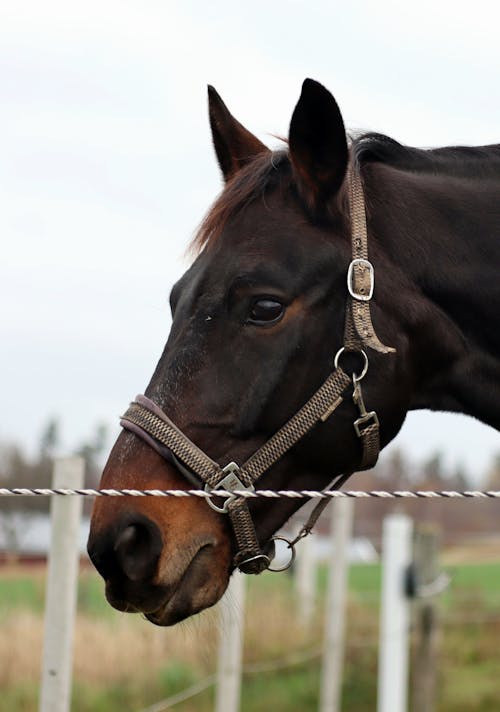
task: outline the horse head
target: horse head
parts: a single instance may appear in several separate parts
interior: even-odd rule
[[[195,242],[196,260],[171,291],[172,328],[162,355],[145,392],[146,400],[216,464],[243,463],[268,441],[304,405],[334,371],[334,357],[344,343],[345,318],[349,296],[345,278],[352,260],[348,178],[353,162],[341,114],[333,96],[317,82],[306,80],[291,119],[288,141],[282,150],[272,152],[232,116],[215,90],[209,88],[209,112],[215,150],[226,185],[205,219]],[[214,510],[201,498],[98,498],[94,505],[88,549],[93,562],[106,581],[106,598],[117,609],[143,613],[155,624],[170,625],[215,603],[222,596],[234,567],[237,545],[227,514]],[[369,348],[369,369],[363,382],[365,400],[379,416],[381,447],[393,438],[403,422],[411,397],[413,373],[409,350],[409,333],[415,320],[392,295],[406,289],[403,276],[388,269],[388,261],[376,238],[370,240],[370,255],[378,276],[370,308],[377,335],[397,350],[397,357]],[[348,355],[343,366],[350,378],[334,415],[321,418],[258,478],[261,489],[322,488],[340,473],[351,473],[363,466],[361,445],[353,424],[359,414],[353,401],[350,374],[359,370],[359,355]],[[179,457],[165,458],[132,428],[119,434],[100,481],[103,488],[191,489],[188,469]],[[303,502],[295,499],[254,499],[248,505],[259,546],[265,549],[267,541]]]

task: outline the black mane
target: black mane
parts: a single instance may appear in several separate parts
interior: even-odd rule
[[[457,178],[490,179],[500,180],[500,144],[473,147],[465,146],[456,146],[427,149],[406,146],[388,136],[377,133],[366,133],[352,140],[351,151],[355,165],[359,167],[368,163],[383,163],[405,171],[444,175]],[[203,221],[191,245],[195,252],[199,252],[204,246],[214,244],[228,218],[238,213],[244,206],[261,197],[268,190],[273,188],[282,180],[291,179],[291,166],[287,150],[284,149],[259,155],[232,178],[218,197]]]
[[[367,133],[355,139],[352,145],[353,156],[357,165],[376,162],[390,165],[400,169],[409,171],[447,174],[451,176],[468,178],[487,177],[500,178],[500,144],[473,147],[465,146],[454,146],[431,149],[408,147],[385,135],[376,133]]]

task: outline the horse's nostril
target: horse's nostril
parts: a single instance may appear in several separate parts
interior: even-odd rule
[[[152,578],[156,571],[157,564],[162,550],[162,538],[158,526],[148,518],[139,514],[133,516],[129,516],[119,524],[118,528],[111,527],[104,531],[91,534],[88,545],[89,556],[99,573],[107,580],[125,578],[133,582],[143,581]]]
[[[149,520],[129,522],[119,533],[114,544],[114,552],[119,567],[128,579],[132,581],[142,581],[153,576],[156,570],[156,566],[162,549],[162,542],[160,533],[156,525]]]

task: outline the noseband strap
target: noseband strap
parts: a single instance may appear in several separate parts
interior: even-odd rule
[[[351,215],[352,255],[347,281],[349,294],[346,315],[344,345],[337,354],[333,371],[300,410],[240,466],[232,462],[223,467],[213,460],[185,435],[154,402],[140,394],[121,418],[122,427],[137,434],[165,458],[172,462],[190,482],[203,485],[206,491],[222,489],[228,494],[220,505],[208,498],[207,503],[218,512],[229,514],[238,546],[233,564],[245,573],[259,573],[270,566],[272,559],[268,543],[263,550],[257,536],[246,498],[238,493],[245,490],[254,491],[254,483],[298,442],[318,424],[327,420],[343,401],[347,390],[352,386],[352,398],[359,411],[359,416],[354,423],[354,428],[363,449],[359,470],[371,467],[376,463],[380,447],[378,417],[374,411],[367,411],[364,403],[361,382],[368,368],[368,358],[364,350],[366,346],[382,353],[394,352],[393,348],[385,346],[377,337],[371,319],[370,306],[374,285],[374,268],[368,260],[367,233],[363,191],[359,174],[351,169],[349,175],[349,199]],[[361,353],[364,359],[362,373],[349,376],[338,363],[344,351]],[[309,532],[328,500],[321,500],[296,540]],[[339,477],[332,488],[340,487],[351,473]]]
[[[248,489],[253,491],[255,481],[268,470],[291,448],[319,422],[326,420],[342,402],[344,393],[351,385],[351,378],[338,366],[301,409],[240,467],[234,463],[230,463],[223,468],[201,450],[183,433],[174,424],[158,406],[145,396],[139,395],[121,418],[121,425],[142,437],[165,457],[164,448],[168,450],[204,484],[207,490],[223,489],[232,492]],[[247,573],[244,565],[246,561],[252,573],[267,568],[271,560],[262,554],[246,499],[241,496],[225,497],[223,506],[219,507],[208,500],[209,504],[218,511],[229,514],[235,532],[238,548],[234,564]]]

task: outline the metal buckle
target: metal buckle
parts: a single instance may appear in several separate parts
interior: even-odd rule
[[[228,474],[220,480],[214,488],[205,483],[204,492],[210,492],[215,489],[222,489],[228,492],[232,493],[236,490],[254,492],[255,490],[254,485],[245,486],[236,474],[241,470],[236,462],[229,462],[221,471]],[[229,504],[236,499],[237,495],[233,494],[224,500],[223,506],[218,506],[211,498],[207,498],[208,505],[214,510],[218,512],[227,514],[229,511]]]
[[[349,293],[355,300],[366,302],[371,300],[374,290],[374,268],[370,261],[362,258],[357,258],[352,260],[349,266],[347,276],[347,285]],[[356,292],[353,284],[354,270],[355,266],[362,266],[368,270],[370,278],[370,286],[368,294],[363,294]]]
[[[365,428],[372,424],[378,426],[379,424],[379,419],[375,411],[371,411],[363,415],[354,422],[354,428],[357,436],[360,437],[362,436],[362,432]]]

